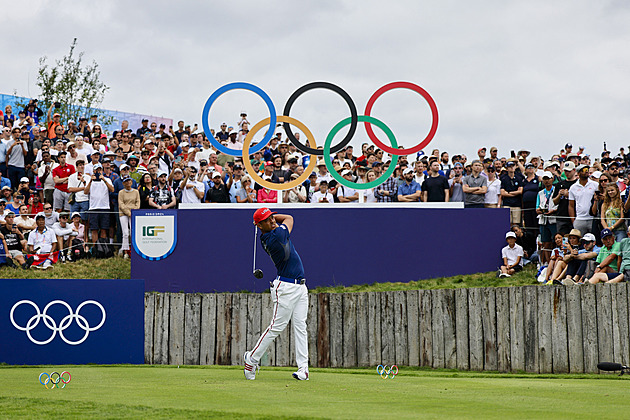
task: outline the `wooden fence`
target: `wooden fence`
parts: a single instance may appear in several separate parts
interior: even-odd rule
[[[310,294],[307,325],[310,365],[318,367],[348,367],[387,364],[496,371],[522,371],[540,373],[597,372],[597,362],[608,361],[630,364],[628,283],[612,285],[580,286],[533,286],[501,288],[448,289],[338,294],[334,293]],[[239,365],[246,350],[251,348],[271,320],[271,294],[212,294],[146,293],[145,298],[145,364],[214,364]],[[261,365],[289,366],[295,364],[293,332],[290,323],[286,330],[274,341]]]

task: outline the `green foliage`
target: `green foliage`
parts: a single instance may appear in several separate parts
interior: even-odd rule
[[[84,52],[76,53],[77,38],[74,38],[68,54],[60,60],[56,60],[55,65],[48,65],[48,59],[45,55],[39,59],[39,66],[37,80],[37,85],[40,89],[39,104],[40,109],[46,113],[50,106],[56,102],[60,102],[61,108],[53,109],[52,113],[58,112],[61,116],[62,121],[66,122],[71,119],[77,122],[80,117],[94,115],[98,115],[103,128],[113,122],[113,117],[98,108],[102,103],[109,88],[105,83],[100,80],[100,72],[96,61],[86,65],[83,61]]]
[[[97,260],[93,259],[80,261],[71,263],[56,263],[53,270],[41,270],[34,268],[27,270],[6,267],[0,268],[0,278],[30,278],[55,279],[131,279],[130,269],[131,267],[130,260],[117,257],[113,258]]]

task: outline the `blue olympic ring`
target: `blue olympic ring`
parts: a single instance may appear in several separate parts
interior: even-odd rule
[[[244,82],[233,82],[225,85],[216,90],[208,99],[205,104],[202,113],[202,125],[207,138],[218,150],[225,154],[236,157],[241,156],[243,152],[240,150],[232,149],[222,145],[219,141],[217,141],[211,133],[208,121],[208,117],[210,109],[214,102],[224,93],[231,90],[238,89],[248,90],[257,94],[265,101],[270,113],[270,119],[269,128],[263,139],[248,152],[251,154],[260,151],[267,145],[275,133],[276,121],[276,112],[275,107],[270,97],[260,88],[252,84]]]
[[[71,380],[71,376],[68,371],[64,371],[60,374],[57,372],[53,372],[49,374],[43,371],[39,376],[39,382],[47,388],[45,389],[54,389],[55,387],[64,389]],[[64,373],[68,375],[67,382],[63,377]],[[47,375],[46,379],[42,382],[42,376]],[[53,375],[57,375],[57,379],[53,379]],[[51,386],[51,388],[48,388],[49,383]],[[60,385],[60,381],[62,384],[64,385]]]
[[[384,365],[378,365],[377,368],[377,373],[384,379],[390,378],[393,379],[398,373],[398,368],[396,365],[392,365],[388,370],[388,365],[382,366]]]

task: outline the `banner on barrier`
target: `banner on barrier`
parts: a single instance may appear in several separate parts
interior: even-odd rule
[[[144,362],[144,280],[85,280],[79,279],[59,280],[37,279],[1,279],[0,284],[0,334],[4,343],[0,348],[0,363],[17,364],[82,364],[86,363],[109,364],[127,363],[140,364]]]
[[[174,250],[177,243],[177,210],[160,210],[158,211],[147,211],[140,215],[133,216],[132,240],[135,251],[145,259],[153,261],[161,260],[169,256]]]

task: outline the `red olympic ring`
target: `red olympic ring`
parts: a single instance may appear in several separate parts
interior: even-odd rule
[[[432,123],[430,131],[424,140],[414,147],[406,149],[397,149],[386,145],[379,140],[374,133],[370,123],[364,122],[366,131],[369,137],[381,150],[394,155],[407,155],[415,153],[421,150],[431,142],[436,133],[438,125],[438,114],[437,107],[433,99],[428,92],[419,86],[412,83],[399,81],[390,83],[383,86],[374,93],[369,99],[364,112],[364,116],[371,116],[371,110],[376,100],[384,93],[390,90],[398,88],[405,88],[416,92],[426,99],[430,107],[432,115]]]

